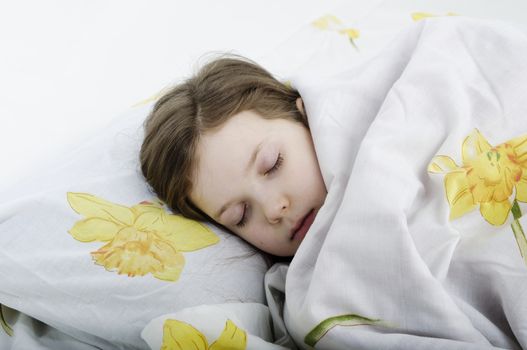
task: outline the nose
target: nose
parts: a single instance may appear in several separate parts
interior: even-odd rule
[[[287,211],[290,205],[288,198],[284,196],[281,196],[273,200],[268,201],[264,206],[264,213],[267,219],[270,224],[275,224],[280,222],[284,215]]]

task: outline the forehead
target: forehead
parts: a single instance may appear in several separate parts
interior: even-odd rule
[[[238,189],[245,176],[244,170],[250,159],[254,150],[259,144],[273,133],[275,120],[265,119],[252,111],[243,111],[233,116],[218,128],[204,133],[199,140],[196,153],[197,163],[193,178],[194,185],[190,195],[193,202],[210,215],[212,210],[218,210],[230,194]]]

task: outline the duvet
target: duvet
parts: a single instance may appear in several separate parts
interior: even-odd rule
[[[375,58],[360,64],[341,68],[339,74],[325,79],[308,75],[294,83],[303,97],[317,154],[328,192],[326,201],[287,271],[283,314],[285,325],[297,345],[304,348],[333,349],[446,349],[527,348],[527,220],[521,216],[527,212],[527,37],[504,24],[453,17],[422,21],[402,34]]]

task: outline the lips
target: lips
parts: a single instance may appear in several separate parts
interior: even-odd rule
[[[291,232],[291,240],[302,240],[305,236],[306,235],[309,228],[312,224],[314,220],[316,212],[313,208],[309,213],[300,220],[299,221],[294,227]]]

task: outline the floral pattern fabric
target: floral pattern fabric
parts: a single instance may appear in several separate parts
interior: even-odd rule
[[[107,243],[91,254],[96,264],[103,266],[109,271],[115,271],[119,274],[126,274],[131,277],[150,274],[159,279],[167,281],[177,281],[183,269],[185,262],[183,252],[188,252],[204,248],[219,242],[219,238],[208,228],[199,222],[166,212],[161,203],[145,201],[131,207],[116,204],[86,193],[68,193],[67,198],[71,208],[86,218],[75,223],[69,232],[77,241],[86,242],[99,241]]]

